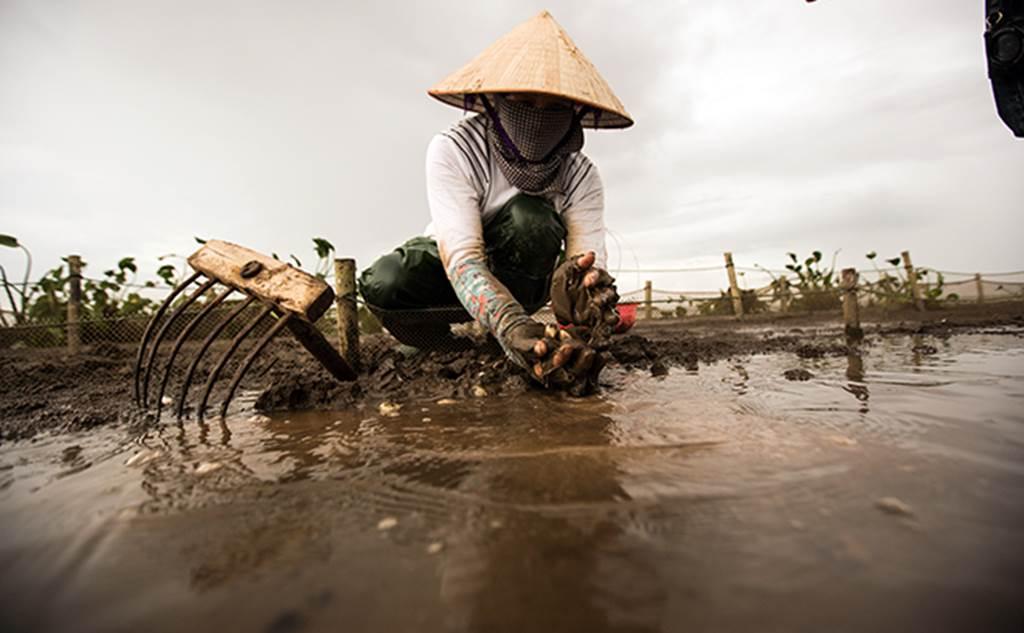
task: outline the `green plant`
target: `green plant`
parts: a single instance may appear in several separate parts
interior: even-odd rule
[[[835,257],[838,251],[834,254],[831,266],[827,270],[821,266],[822,252],[815,250],[801,263],[796,254],[791,252],[787,254],[791,262],[784,267],[796,275],[795,285],[800,294],[791,301],[792,308],[797,310],[816,311],[839,308],[840,302],[835,271]]]
[[[25,270],[22,282],[18,284],[9,283],[6,270],[0,265],[0,281],[3,285],[5,293],[10,304],[15,323],[20,324],[24,323],[26,318],[25,314],[28,302],[29,280],[31,275],[32,261],[31,253],[16,237],[5,234],[0,234],[0,246],[22,250],[26,258]],[[0,311],[0,325],[9,326],[8,322],[2,311]]]
[[[134,257],[122,257],[113,268],[104,271],[99,278],[82,277],[79,314],[83,324],[83,339],[99,340],[108,337],[114,320],[132,317],[147,317],[155,311],[160,301],[143,296],[139,291],[148,288],[156,288],[160,282],[169,287],[175,287],[183,281],[188,268],[185,257],[172,253],[157,258],[162,262],[170,259],[183,261],[180,267],[171,263],[162,263],[154,273],[159,280],[137,281],[139,269]],[[0,328],[15,325],[38,325],[61,324],[66,318],[70,291],[69,282],[70,271],[66,257],[61,264],[49,270],[35,282],[31,282],[32,257],[28,249],[13,235],[0,234],[0,246],[23,250],[26,258],[24,277],[20,284],[8,281],[7,271],[0,267],[0,278],[5,298],[11,308],[6,312],[0,309]],[[314,275],[325,280],[330,270],[334,246],[324,238],[313,238],[317,262]],[[44,344],[60,344],[64,335],[62,326],[54,326],[52,336],[38,337]],[[206,240],[195,236],[196,243],[204,244]],[[298,265],[302,265],[296,256],[289,256]],[[372,327],[369,315],[366,316],[367,326]],[[80,267],[84,270],[87,265],[83,260]]]
[[[943,301],[958,301],[960,296],[956,293],[945,293],[944,285],[945,281],[941,272],[935,271],[916,266],[909,274],[900,265],[903,259],[896,257],[884,260],[894,271],[879,269],[876,262],[877,253],[873,251],[864,255],[872,264],[878,279],[865,285],[869,296],[869,305],[877,304],[888,307],[913,303],[913,286],[911,279],[918,284],[922,299],[927,307],[938,307]],[[930,277],[934,274],[934,280]]]
[[[98,280],[86,279],[83,285],[83,307],[87,312],[87,317],[94,320],[147,315],[155,308],[156,302],[128,289],[134,284],[138,271],[134,257],[124,257],[118,261],[116,268],[103,271],[103,278]],[[149,282],[143,287],[155,287],[154,282]]]
[[[716,316],[735,315],[732,296],[724,291],[720,291],[720,297],[700,301],[697,306],[699,314],[703,316]],[[765,303],[761,301],[754,289],[741,289],[740,294],[744,314],[752,314],[766,311],[767,307]]]
[[[9,282],[6,271],[0,267],[0,277],[15,325],[32,325],[62,322],[66,317],[69,294],[69,281],[70,271],[67,258],[63,258],[60,265],[49,270],[35,282],[29,282],[31,274],[31,253],[14,236],[0,234],[0,246],[19,248],[27,254],[24,279],[20,284]],[[79,314],[82,321],[98,321],[121,317],[146,316],[152,312],[157,303],[132,289],[157,287],[155,282],[135,283],[138,268],[134,257],[122,257],[115,267],[104,271],[100,279],[82,278]],[[173,265],[165,264],[155,272],[167,285],[174,285],[176,270]],[[8,319],[0,311],[0,325],[10,326]],[[84,270],[87,265],[83,260],[80,267]]]
[[[332,262],[331,254],[336,250],[333,245],[326,239],[319,237],[313,237],[314,249],[318,259],[314,273],[319,279],[325,279],[330,271]]]

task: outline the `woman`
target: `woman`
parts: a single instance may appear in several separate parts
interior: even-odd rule
[[[442,102],[480,113],[462,120],[432,140],[427,151],[427,189],[432,221],[427,237],[414,238],[373,264],[360,278],[360,289],[368,304],[383,310],[407,310],[461,304],[471,317],[491,331],[511,360],[543,381],[560,368],[572,377],[596,375],[598,358],[584,336],[554,335],[530,316],[551,298],[556,315],[563,324],[591,328],[614,321],[615,288],[606,267],[603,188],[597,169],[581,151],[584,141],[583,127],[628,127],[633,121],[599,74],[547,11],[543,12],[498,40],[471,62],[428,91]],[[562,251],[573,256],[558,267]],[[400,323],[391,332],[402,339]]]

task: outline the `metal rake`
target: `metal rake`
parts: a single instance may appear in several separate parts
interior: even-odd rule
[[[159,307],[146,327],[137,355],[133,376],[134,400],[145,411],[155,402],[157,418],[161,413],[174,364],[186,341],[231,295],[237,294],[239,300],[227,314],[213,325],[188,364],[174,404],[177,419],[183,418],[190,388],[204,355],[231,325],[252,306],[260,306],[256,316],[240,327],[227,348],[210,370],[196,409],[199,420],[204,418],[208,400],[216,382],[232,357],[261,324],[270,323],[269,328],[249,350],[231,377],[220,411],[222,419],[240,383],[259,355],[282,329],[286,329],[339,381],[349,381],[357,378],[354,370],[313,324],[327,311],[335,297],[333,290],[322,280],[281,261],[244,247],[220,240],[210,240],[188,258],[188,262],[195,272],[172,291]],[[163,362],[162,371],[158,381],[151,381],[159,358],[158,349],[178,323],[184,323]],[[214,288],[223,288],[212,299],[208,299],[190,320],[186,313]],[[151,400],[151,385],[156,387],[155,400]],[[184,290],[196,285],[190,293],[183,297]]]

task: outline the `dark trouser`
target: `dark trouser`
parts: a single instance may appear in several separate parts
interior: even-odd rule
[[[560,256],[566,230],[561,218],[550,204],[541,198],[520,194],[511,199],[501,210],[486,222],[483,228],[485,246],[489,268],[529,314],[537,311],[548,301],[551,276]],[[362,273],[359,280],[359,289],[366,302],[376,308],[393,311],[460,305],[439,257],[437,244],[432,238],[414,237],[392,252],[381,257]]]

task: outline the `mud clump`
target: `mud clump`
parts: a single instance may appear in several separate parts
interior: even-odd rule
[[[100,354],[89,353],[74,357],[67,357],[63,350],[5,350],[0,353],[0,431],[0,442],[27,438],[43,431],[82,431],[113,422],[123,421],[122,404],[126,409],[131,399],[131,356],[129,352],[115,349],[102,349]]]
[[[847,345],[831,344],[806,344],[798,347],[795,352],[798,357],[805,359],[815,359],[827,357],[845,356],[849,354],[850,350]]]
[[[653,377],[659,377],[667,375],[669,373],[669,369],[667,365],[659,359],[656,359],[652,364],[650,368],[650,372]]]
[[[800,368],[790,369],[783,372],[783,375],[786,380],[793,381],[807,381],[813,378],[813,374],[808,370]]]
[[[383,334],[364,338],[363,368],[357,380],[349,383],[339,383],[329,376],[316,362],[301,350],[275,348],[276,361],[268,375],[270,386],[262,390],[256,402],[256,409],[266,411],[317,408],[345,408],[361,400],[389,400],[467,398],[488,394],[514,392],[535,388],[517,367],[508,362],[496,344],[488,343],[464,351],[414,351],[397,348],[394,342]]]

